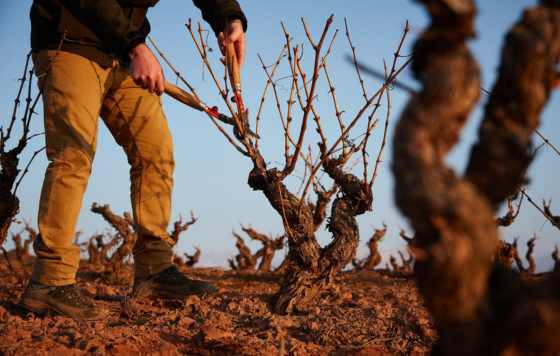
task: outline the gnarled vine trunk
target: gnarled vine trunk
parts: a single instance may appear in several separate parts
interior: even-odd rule
[[[530,350],[553,354],[560,352],[560,344],[552,334],[560,330],[558,278],[548,281],[536,291],[522,288],[518,277],[492,265],[492,258],[497,248],[498,234],[494,216],[496,207],[520,188],[531,160],[531,134],[538,124],[540,114],[549,96],[560,51],[560,10],[554,6],[542,5],[527,11],[506,37],[498,79],[489,100],[479,134],[479,142],[474,146],[465,179],[458,176],[444,164],[445,156],[458,140],[460,132],[479,96],[480,86],[478,66],[465,43],[474,33],[474,19],[476,11],[474,1],[422,0],[433,21],[416,42],[413,54],[413,70],[423,89],[412,97],[402,115],[395,134],[393,171],[396,182],[395,194],[397,205],[408,218],[416,233],[415,245],[425,252],[415,265],[418,284],[438,325],[440,341],[437,351],[446,354],[524,354]]]
[[[314,210],[312,205],[303,203],[286,188],[276,170],[265,170],[255,167],[249,176],[249,184],[253,189],[262,191],[274,208],[282,217],[289,244],[288,265],[282,285],[275,297],[274,308],[277,313],[303,312],[307,310],[314,298],[328,287],[337,273],[353,259],[359,240],[359,232],[355,217],[370,209],[372,202],[372,195],[368,185],[353,175],[345,172],[341,169],[342,162],[335,159],[326,159],[322,167],[340,189],[341,195],[335,199],[332,205],[328,229],[333,237],[333,241],[322,249],[314,236],[317,227]]]

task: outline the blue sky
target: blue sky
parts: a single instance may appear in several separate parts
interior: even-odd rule
[[[200,220],[187,234],[176,248],[183,251],[192,251],[195,244],[203,249],[202,263],[208,265],[225,265],[227,258],[236,253],[230,230],[238,228],[240,223],[250,224],[260,231],[278,235],[282,230],[280,219],[260,192],[253,192],[246,183],[251,163],[233,150],[206,118],[198,112],[191,111],[165,97],[164,106],[174,137],[176,165],[173,217],[187,216],[192,209]],[[255,115],[265,78],[256,54],[260,53],[268,64],[272,63],[284,42],[279,21],[283,21],[297,44],[306,41],[299,17],[304,17],[316,37],[328,15],[335,14],[333,29],[341,29],[329,63],[343,110],[348,110],[347,118],[360,107],[362,99],[353,69],[343,59],[350,52],[344,36],[344,17],[348,19],[360,59],[379,69],[383,68],[383,59],[390,61],[406,20],[410,22],[413,32],[403,53],[408,53],[413,39],[426,24],[427,18],[421,8],[412,1],[356,1],[324,0],[246,1],[240,0],[249,21],[247,61],[243,71],[244,92],[248,106]],[[178,68],[197,88],[205,101],[220,103],[208,74],[204,72],[184,25],[189,17],[200,21],[200,14],[190,1],[163,0],[149,14],[153,29],[152,36]],[[93,202],[110,203],[115,212],[130,211],[128,169],[125,157],[104,126],[100,125],[98,147],[93,170],[78,226],[87,237],[94,232],[107,230],[107,224],[88,210]],[[0,40],[4,61],[0,69],[0,104],[3,109],[2,124],[8,119],[25,55],[28,51],[30,26],[28,13],[31,1],[1,1],[0,6]],[[482,68],[484,86],[489,89],[494,81],[503,35],[520,16],[522,9],[535,3],[527,0],[479,1],[478,38],[472,41],[472,48]],[[392,196],[393,182],[389,168],[391,154],[389,146],[375,189],[374,212],[359,218],[362,234],[359,257],[365,254],[364,246],[373,228],[387,222],[390,230],[380,247],[385,256],[404,247],[398,236],[399,227],[408,226],[394,206]],[[530,205],[524,204],[520,217],[513,226],[501,232],[507,241],[519,236],[522,244],[535,233],[539,236],[535,254],[550,263],[550,253],[554,245],[560,242],[557,231]],[[542,148],[531,169],[529,192],[536,200],[553,199],[553,207],[560,213],[560,193],[557,181],[560,176],[558,168],[560,158],[547,148]],[[273,99],[270,95],[263,116],[263,150],[268,162],[281,164],[283,160],[281,134]],[[46,159],[42,155],[34,164],[32,170],[20,189],[22,204],[20,217],[35,222],[37,205]],[[463,133],[461,142],[447,159],[458,171],[462,171],[480,119],[480,108],[484,102],[483,98]],[[542,117],[541,130],[554,142],[560,143],[558,94],[554,93]],[[325,120],[335,121],[326,85],[322,85],[319,91],[320,98],[317,105]],[[407,98],[405,93],[393,90],[393,120],[397,119]],[[376,154],[381,137],[381,127],[372,138],[371,155]],[[380,83],[367,77],[366,86],[371,94]],[[35,133],[43,130],[39,116],[33,124]],[[401,80],[411,85],[416,84],[405,72]],[[280,68],[278,79],[289,73],[285,66]],[[320,242],[329,242],[328,234],[320,233]],[[280,95],[287,95],[282,80],[279,85]],[[167,70],[167,80],[174,81],[172,74]],[[41,137],[34,144],[38,147],[42,146]],[[307,45],[307,59],[313,52]],[[297,179],[292,179],[289,184],[297,185]],[[212,35],[210,45],[216,48]],[[211,55],[217,59],[217,50]]]

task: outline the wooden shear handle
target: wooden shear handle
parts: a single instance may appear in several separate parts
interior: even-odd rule
[[[201,111],[205,111],[205,106],[193,95],[186,92],[180,88],[166,81],[165,86],[165,93],[170,96],[182,103],[197,110]]]
[[[240,69],[234,45],[233,43],[226,44],[226,63],[232,88],[234,93],[234,98],[238,112],[233,118],[240,137],[244,137],[246,130],[246,124],[244,120],[246,120],[246,111],[242,96]]]
[[[243,116],[245,113],[245,107],[242,96],[242,92],[240,70],[234,45],[233,43],[226,44],[226,63],[227,67],[232,88],[234,92],[234,98],[238,111],[238,115]]]
[[[226,63],[229,75],[231,85],[234,92],[240,95],[241,91],[241,81],[240,70],[234,44],[230,42],[226,46]]]

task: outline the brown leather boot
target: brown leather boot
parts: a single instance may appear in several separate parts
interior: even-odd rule
[[[172,298],[183,298],[190,295],[204,295],[216,293],[218,289],[210,283],[198,280],[192,280],[179,271],[176,266],[172,266],[148,278],[135,278],[132,297],[157,296]]]
[[[87,321],[98,320],[103,318],[107,315],[107,311],[96,307],[91,299],[87,297],[79,290],[75,284],[63,286],[46,286],[30,281],[24,293],[20,302],[20,306],[27,310],[37,314],[44,315],[51,312],[64,316]]]

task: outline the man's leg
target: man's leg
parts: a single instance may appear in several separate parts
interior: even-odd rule
[[[80,258],[80,250],[75,244],[75,227],[82,202],[83,195],[89,178],[96,145],[97,125],[102,99],[107,90],[105,86],[112,70],[100,68],[97,64],[78,55],[60,51],[43,51],[33,55],[36,73],[39,77],[39,84],[43,94],[45,131],[47,156],[50,162],[45,174],[40,200],[38,221],[40,233],[34,244],[36,257],[30,282],[22,297],[21,304],[24,308],[37,313],[52,311],[83,320],[95,320],[103,317],[104,312],[96,308],[90,299],[85,297],[75,286],[75,278]]]
[[[50,162],[45,174],[40,200],[38,221],[40,236],[33,246],[37,257],[33,269],[32,280],[43,285],[58,286],[74,284],[80,257],[80,250],[75,244],[75,228],[82,202],[83,195],[89,178],[96,145],[97,128],[102,99],[106,91],[105,84],[111,70],[104,70],[95,63],[78,55],[60,51],[41,51],[34,56],[34,64],[40,79],[39,84],[43,91],[44,116],[47,156]]]
[[[124,148],[130,165],[131,195],[133,214],[137,232],[139,237],[133,251],[135,262],[135,278],[144,278],[162,271],[172,266],[172,243],[167,231],[170,217],[174,167],[172,138],[162,108],[160,98],[139,87],[124,68],[119,68],[116,72],[112,88],[104,101],[101,115],[118,144]]]
[[[133,251],[135,263],[135,278],[133,294],[137,296],[154,295],[180,298],[192,294],[208,294],[217,290],[206,282],[190,280],[173,265],[172,242],[167,231],[170,216],[174,166],[172,140],[162,108],[160,98],[136,85],[126,70],[120,67],[116,76],[112,90],[105,99],[101,115],[118,143],[124,148],[131,166],[131,196],[138,240]]]

